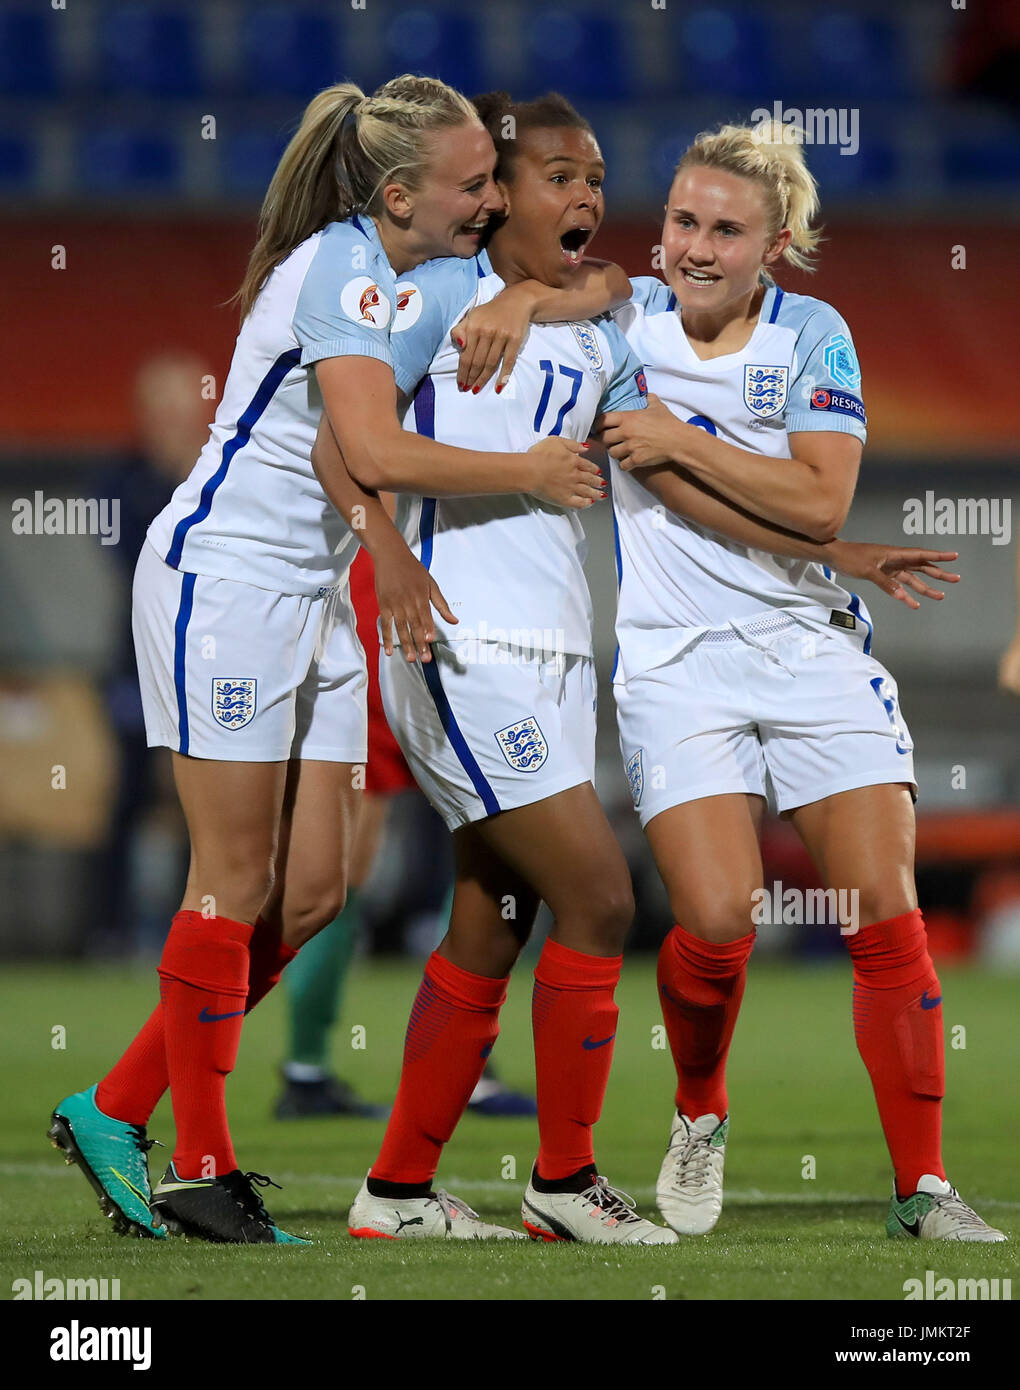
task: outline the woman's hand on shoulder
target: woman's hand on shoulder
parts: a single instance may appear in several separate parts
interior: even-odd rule
[[[495,389],[498,394],[510,379],[519,352],[528,334],[534,301],[527,283],[508,287],[486,303],[472,308],[451,331],[451,337],[460,354],[457,380],[459,389],[477,394],[500,368],[500,377]]]

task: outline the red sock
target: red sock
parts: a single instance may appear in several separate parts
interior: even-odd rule
[[[539,1177],[551,1182],[574,1175],[581,1168],[594,1166],[592,1128],[599,1118],[610,1073],[618,1015],[613,995],[621,973],[622,956],[598,957],[578,952],[547,938],[535,970],[533,1020],[540,1147],[536,1165]]]
[[[184,911],[175,914],[159,967],[166,1040],[166,1054],[177,1136],[173,1159],[178,1175],[185,1178],[222,1176],[238,1167],[230,1137],[225,1106],[225,1082],[236,1061],[248,988],[252,925],[219,916],[207,918],[196,912]]]
[[[98,1084],[95,1098],[97,1106],[104,1114],[128,1124],[146,1125],[155,1107],[168,1085],[162,1005],[157,1005],[124,1054],[107,1075]]]
[[[665,939],[659,952],[657,976],[661,1007],[678,1077],[676,1109],[693,1120],[708,1113],[724,1118],[729,1107],[724,1074],[730,1043],[744,992],[747,964],[755,939],[755,932],[731,942],[719,943],[702,940],[676,924]]]
[[[369,1174],[372,1178],[407,1184],[432,1183],[444,1145],[449,1140],[471,1096],[498,1035],[498,1015],[506,995],[507,979],[490,979],[466,971],[434,952],[426,965],[424,977],[411,1012],[405,1039],[402,1073],[398,1092],[379,1155]]]
[[[96,1104],[103,1113],[129,1124],[146,1125],[169,1084],[165,1046],[165,1034],[162,1005],[158,1004],[123,1056],[99,1084],[96,1095]],[[250,944],[249,984],[245,1012],[249,1012],[279,981],[281,972],[297,953],[266,927],[260,917],[256,922]]]
[[[277,932],[269,928],[260,917],[256,921],[249,946],[250,958],[248,986],[245,1008],[246,1015],[278,984],[283,970],[294,959],[298,952],[285,943]]]
[[[928,951],[922,912],[918,909],[865,927],[845,939],[854,965],[853,1018],[857,1046],[871,1078],[882,1125],[895,1171],[896,1189],[902,1198],[914,1193],[923,1173],[945,1178],[941,1155],[941,1103],[944,1092],[944,1060],[941,988]]]

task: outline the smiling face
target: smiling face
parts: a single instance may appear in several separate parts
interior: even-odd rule
[[[725,316],[728,311],[738,311],[752,296],[758,284],[761,269],[777,261],[791,238],[789,231],[770,232],[765,188],[753,179],[705,166],[696,165],[680,170],[670,190],[662,236],[665,274],[679,304],[685,311]]]
[[[599,227],[604,214],[603,184],[605,168],[597,142],[588,129],[567,126],[530,128],[520,132],[506,177],[499,186],[506,200],[508,219],[494,234],[488,250],[499,273],[514,271],[555,288],[567,287],[580,268],[586,250]]]
[[[383,190],[383,201],[390,215],[407,230],[398,258],[407,264],[393,266],[399,272],[429,258],[444,256],[471,257],[479,251],[483,234],[491,218],[503,211],[503,199],[493,179],[496,157],[491,137],[480,123],[467,123],[435,132],[429,141],[429,159],[414,190],[394,181]]]

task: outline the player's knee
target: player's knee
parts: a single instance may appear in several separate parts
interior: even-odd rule
[[[283,934],[285,942],[294,949],[298,949],[336,919],[344,909],[346,898],[345,885],[341,882],[322,886],[295,897],[290,888],[283,913]]]
[[[272,892],[275,874],[270,860],[261,861],[234,856],[224,858],[205,869],[201,862],[193,864],[188,881],[189,896],[199,899],[212,914],[244,921],[253,921]]]
[[[690,902],[671,904],[675,921],[693,936],[718,944],[734,941],[749,935],[754,929],[750,890],[746,893],[735,892],[717,896],[691,906]]]
[[[857,890],[857,915],[859,926],[864,926],[887,921],[913,911],[916,906],[912,883],[899,883],[893,882]]]
[[[596,953],[620,954],[633,921],[635,904],[629,875],[620,874],[594,880],[584,895],[579,914],[591,946]]]

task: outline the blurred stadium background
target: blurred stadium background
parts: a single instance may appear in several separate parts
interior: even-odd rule
[[[368,89],[400,70],[436,73],[468,93],[504,86],[521,99],[559,88],[591,118],[606,153],[608,212],[597,253],[649,274],[662,202],[676,156],[697,130],[765,108],[841,108],[858,116],[859,152],[818,144],[806,152],[821,185],[827,241],[814,279],[784,273],[783,284],[831,300],[851,323],[862,364],[871,435],[848,535],[899,541],[907,498],[1019,499],[1014,281],[1020,216],[1020,12],[1009,0],[924,0],[748,4],[634,0],[605,3],[347,3],[169,0],[159,3],[7,1],[0,12],[0,163],[7,347],[0,421],[0,495],[7,516],[17,498],[120,497],[121,539],[3,533],[0,582],[6,612],[0,644],[0,954],[155,956],[180,895],[183,836],[163,754],[144,753],[127,622],[131,570],[147,523],[197,454],[219,387],[202,398],[195,384],[206,374],[223,384],[237,325],[228,301],[242,275],[263,190],[307,98],[344,76]],[[916,540],[959,548],[964,582],[941,606],[910,613],[874,592],[875,652],[894,672],[919,753],[919,883],[937,961],[972,958],[1020,970],[1020,704],[997,686],[996,666],[1016,626],[1016,546],[983,535]],[[400,797],[365,900],[368,951],[428,951],[436,937],[448,863],[447,837],[419,795]],[[640,904],[633,945],[652,950],[670,920],[621,776],[608,684],[603,691],[599,787],[632,864]],[[611,670],[614,569],[608,508],[590,516],[591,567],[602,677]],[[785,827],[768,826],[766,881],[807,887],[812,869]],[[830,930],[777,926],[759,933],[760,948],[807,956],[840,950]],[[51,789],[55,766],[66,767],[66,790]]]

